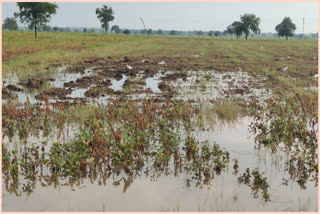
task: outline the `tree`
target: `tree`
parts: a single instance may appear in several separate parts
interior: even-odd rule
[[[6,18],[2,26],[2,29],[11,30],[17,30],[18,28],[18,26],[15,18]]]
[[[214,32],[214,30],[213,32],[212,30],[208,32],[208,36],[211,36],[209,37],[213,36]]]
[[[178,33],[174,30],[171,30],[169,33],[169,35],[176,35]]]
[[[128,35],[128,34],[132,33],[127,29],[126,28],[123,32],[123,33]]]
[[[21,22],[24,23],[28,24],[29,28],[34,28],[35,34],[35,38],[37,38],[37,28],[44,26],[44,25],[50,21],[51,17],[52,14],[56,14],[56,11],[58,7],[57,5],[52,3],[46,2],[18,2],[17,4],[19,8],[20,13],[15,13],[15,17],[20,17]]]
[[[83,28],[83,32],[87,32],[87,28]]]
[[[290,17],[285,17],[282,22],[275,27],[275,29],[277,32],[280,39],[280,36],[286,36],[286,40],[288,40],[288,36],[289,37],[293,36],[293,34],[296,29],[296,25],[291,21]]]
[[[104,29],[105,35],[108,30],[109,26],[109,22],[114,20],[113,12],[112,8],[105,5],[104,4],[102,8],[97,8],[96,10],[96,14],[101,23],[101,27]]]
[[[237,21],[234,22],[230,25],[227,27],[227,33],[231,34],[235,34],[238,40],[238,38],[240,38],[243,31],[243,26],[241,22]]]
[[[223,36],[227,36],[228,32],[227,30],[224,30],[222,33]]]
[[[173,30],[172,29],[169,33],[169,35],[176,35],[177,33],[177,31]]]
[[[162,35],[163,33],[163,32],[160,28],[157,32],[158,35]]]
[[[147,35],[152,35],[152,29],[148,29],[147,31]]]
[[[251,31],[256,34],[260,33],[259,25],[260,23],[260,18],[253,14],[245,14],[240,17],[240,18],[242,26],[242,29],[245,35],[246,41],[250,31]]]
[[[200,30],[201,31],[194,30],[194,34],[199,36],[203,36],[204,34],[204,32]]]
[[[113,32],[113,31],[118,34],[118,32],[119,34],[121,30],[120,29],[118,25],[113,25],[111,28],[111,32]]]
[[[215,31],[214,34],[214,36],[219,37],[217,36],[221,36],[221,32],[219,31]]]
[[[53,31],[57,32],[59,28],[56,26],[54,26],[53,29]]]
[[[48,32],[52,31],[52,27],[48,25],[43,25],[42,27],[42,31],[48,31]]]

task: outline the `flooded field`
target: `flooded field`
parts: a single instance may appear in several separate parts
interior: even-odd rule
[[[256,72],[242,63],[225,64],[225,69],[220,69],[222,57],[214,58],[218,65],[209,66],[201,60],[210,60],[193,52],[187,56],[137,56],[133,55],[100,57],[87,57],[75,63],[48,63],[47,67],[52,71],[46,75],[23,77],[18,72],[9,72],[3,77],[2,100],[2,201],[4,211],[318,211],[318,86],[314,59],[309,59],[313,66],[300,73],[291,67],[299,66],[294,56],[286,58],[275,55],[275,59],[294,60],[279,65],[279,70],[263,69]]]

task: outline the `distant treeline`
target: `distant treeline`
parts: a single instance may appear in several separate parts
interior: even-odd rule
[[[119,34],[125,34],[144,35],[142,34],[151,35],[172,35],[189,36],[193,36],[216,37],[230,37],[234,35],[228,33],[227,30],[223,31],[196,31],[198,30],[190,31],[168,30],[160,30],[162,29],[156,30],[150,29],[146,31],[143,29],[120,29]],[[46,26],[38,30],[45,32],[79,32],[98,33],[102,33],[105,31],[101,28],[96,28],[74,27],[61,27],[53,26],[55,27]],[[270,38],[278,37],[278,33],[262,33],[258,35],[255,35],[255,37],[259,37]],[[304,34],[304,38],[309,38],[318,39],[318,33],[310,33],[308,34]],[[31,31],[33,30],[26,27],[18,27],[18,30],[23,31]],[[294,34],[293,37],[296,38],[303,38],[303,34]],[[109,33],[115,33],[114,31]]]

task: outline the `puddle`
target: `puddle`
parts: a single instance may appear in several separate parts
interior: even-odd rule
[[[72,94],[70,94],[65,97],[70,98],[83,98],[87,97],[85,96],[85,92],[89,89],[87,88],[75,88],[77,89],[73,89],[71,93]]]
[[[161,81],[160,77],[166,76],[159,73],[155,75],[153,76],[155,77],[152,77],[146,78],[146,86],[144,86],[144,90],[149,89],[151,89],[153,93],[161,93],[161,90],[159,88],[159,84]]]
[[[122,79],[120,80],[112,79],[111,82],[111,86],[109,88],[113,89],[115,91],[119,91],[123,89],[124,82],[129,78],[125,75],[122,75]]]
[[[54,77],[57,78],[53,81],[48,83],[53,87],[59,88],[63,88],[64,87],[64,83],[67,83],[71,81],[76,81],[78,78],[92,75],[93,73],[93,68],[86,68],[84,72],[84,74],[76,73],[64,73],[64,71],[67,67],[68,66],[64,66],[57,69],[57,75]]]
[[[71,181],[67,179],[46,187],[39,182],[34,183],[35,187],[32,193],[19,196],[7,192],[3,181],[2,185],[3,191],[3,211],[114,211],[134,211],[138,212],[147,211],[172,211],[178,207],[180,211],[299,211],[301,201],[310,200],[309,211],[317,211],[318,197],[317,189],[313,183],[307,182],[305,190],[301,189],[297,182],[289,181],[288,185],[282,185],[283,177],[287,178],[290,176],[283,170],[287,155],[280,152],[272,153],[265,149],[255,150],[254,141],[248,130],[251,119],[245,116],[232,125],[222,125],[218,120],[214,127],[207,132],[196,128],[192,133],[196,139],[207,140],[211,144],[215,142],[230,151],[230,163],[227,169],[214,177],[210,182],[209,186],[201,188],[191,181],[189,185],[186,179],[186,175],[182,173],[175,176],[172,170],[165,174],[155,175],[151,166],[145,166],[150,169],[147,173],[143,169],[139,175],[127,176],[123,174],[114,175],[106,179],[106,183],[102,184],[97,181],[98,177],[88,179],[84,178],[79,183],[75,183],[71,186],[62,185]],[[259,198],[254,198],[250,187],[238,184],[237,179],[241,174],[234,174],[232,158],[237,158],[239,162],[239,173],[244,171],[247,167],[256,168],[264,172],[270,186],[269,192],[271,201],[264,204]],[[84,201],[86,203],[78,203]]]
[[[19,81],[18,77],[17,77],[16,73],[10,73],[4,78],[6,79],[2,79],[3,81],[2,87],[5,87],[9,85],[18,85]]]
[[[45,168],[43,176],[32,181],[21,176],[18,181],[21,195],[13,193],[14,183],[7,184],[3,175],[2,189],[3,211],[168,211],[175,211],[179,206],[179,211],[299,211],[302,205],[309,201],[308,211],[317,211],[318,201],[318,191],[313,182],[308,180],[305,185],[306,189],[302,189],[296,180],[291,176],[286,168],[289,155],[279,150],[273,153],[267,148],[256,148],[253,135],[249,130],[249,126],[254,120],[249,117],[234,118],[233,122],[220,121],[218,117],[208,118],[214,114],[210,108],[202,117],[204,125],[200,128],[196,125],[190,129],[185,130],[183,126],[186,114],[177,106],[166,119],[174,115],[183,118],[173,132],[178,134],[177,139],[185,139],[186,135],[193,137],[198,141],[200,146],[205,142],[212,146],[215,142],[222,148],[226,148],[230,153],[230,160],[222,170],[220,175],[217,171],[212,171],[213,176],[205,186],[202,178],[198,179],[196,170],[181,165],[180,169],[175,168],[174,157],[170,157],[167,169],[156,169],[153,160],[145,161],[141,169],[131,174],[127,172],[114,173],[105,165],[82,176],[74,177],[61,177],[57,179]],[[79,85],[71,87],[71,94],[66,95],[67,101],[76,98],[83,98],[90,103],[101,104],[99,111],[93,108],[85,112],[80,110],[76,112],[81,119],[83,114],[93,114],[107,118],[101,126],[102,130],[109,128],[107,122],[113,122],[112,135],[118,137],[117,132],[113,132],[113,128],[119,128],[130,115],[131,110],[124,112],[114,110],[115,114],[104,115],[106,105],[116,97],[122,102],[130,99],[135,100],[153,97],[156,105],[149,109],[149,104],[145,104],[144,108],[152,112],[156,108],[163,110],[167,104],[174,100],[190,100],[197,104],[198,100],[208,102],[220,98],[225,101],[241,99],[246,102],[251,101],[253,95],[262,100],[273,96],[273,91],[259,87],[260,83],[266,79],[262,76],[253,77],[239,67],[234,72],[200,71],[193,71],[183,72],[151,69],[146,71],[143,65],[134,64],[134,62],[146,63],[144,58],[142,61],[132,61],[128,62],[136,68],[128,76],[114,73],[119,68],[115,65],[100,66],[99,81],[92,77],[82,89]],[[58,130],[54,129],[44,133],[49,124],[43,125],[43,114],[39,120],[35,120],[32,124],[39,129],[26,138],[26,142],[22,141],[16,132],[11,143],[6,136],[3,140],[11,151],[17,148],[18,154],[22,154],[23,143],[32,146],[36,146],[47,140],[49,147],[54,142],[68,142],[79,133],[80,125],[70,124],[63,128],[61,136],[57,137]],[[248,168],[252,169],[257,168],[266,175],[269,186],[270,201],[265,203],[260,196],[254,197],[251,187],[238,183],[238,177]],[[57,74],[54,81],[48,83],[51,87],[63,88],[65,83],[87,76],[93,75],[93,68],[85,69],[84,74],[77,73],[73,74],[64,73],[66,66],[57,69]],[[139,121],[139,111],[132,111],[138,122],[136,126],[129,126],[123,130],[124,139],[130,139],[132,130],[140,130],[140,126],[149,131],[153,125],[143,120]],[[25,92],[16,92],[19,102],[25,102],[28,96],[31,103],[40,102],[33,98],[39,93],[38,89],[31,91],[24,88]],[[96,97],[86,97],[85,92],[91,87],[101,87],[101,91],[106,89],[107,93]],[[65,111],[62,116],[55,118],[58,123],[52,123],[54,127],[65,119],[73,121]],[[15,75],[5,80],[4,86],[10,84],[17,85],[18,81]],[[125,65],[121,59],[121,74],[133,69],[130,65]],[[32,192],[23,192],[22,185],[31,181]],[[173,139],[166,130],[158,134],[156,129],[155,139],[161,135]],[[239,160],[239,173],[235,172],[233,167],[234,159]],[[161,126],[174,127],[171,120],[167,125],[165,119],[160,119]],[[123,92],[111,93],[107,87],[115,91],[122,91],[126,80],[131,80]],[[141,143],[140,139],[145,140],[144,132],[140,132],[136,142]],[[310,87],[305,90],[318,90],[318,87]],[[160,145],[160,140],[156,139],[155,148]],[[161,58],[156,61],[166,59],[168,65],[173,63],[165,58]],[[288,179],[287,185],[283,185],[283,178]],[[112,79],[110,84],[109,79],[118,76],[120,80]],[[49,102],[60,101],[50,97]],[[158,65],[165,65],[166,61],[160,61]],[[106,161],[118,161],[117,157]],[[162,157],[160,152],[159,156],[148,156],[153,158]],[[163,80],[166,84],[160,84],[161,91],[158,86]],[[85,137],[86,133],[81,132],[81,137]],[[113,71],[108,74],[101,71]],[[185,145],[183,141],[178,149]],[[80,142],[82,149],[86,147]],[[193,58],[201,55],[192,55]],[[288,66],[282,69],[288,70]],[[158,150],[153,148],[151,152]],[[317,73],[314,77],[319,78]]]
[[[256,88],[251,85],[257,82],[257,80],[252,78],[247,72],[237,71],[239,72],[227,72],[221,73],[214,71],[188,71],[188,76],[185,81],[179,78],[176,82],[171,82],[170,84],[181,92],[177,95],[177,99],[181,99],[186,100],[190,99],[206,101],[211,100],[209,99],[225,98],[225,99],[238,97],[247,100],[251,100],[251,96],[257,96],[258,99],[261,100],[272,97],[272,90],[268,90],[263,88]],[[231,95],[229,94],[234,91],[240,91],[236,94]],[[208,81],[206,77],[210,79]]]

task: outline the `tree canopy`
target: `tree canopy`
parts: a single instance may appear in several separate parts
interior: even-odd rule
[[[294,35],[293,34],[296,29],[296,25],[291,21],[290,17],[285,17],[282,22],[275,27],[275,29],[280,37],[285,36],[286,38],[287,41],[289,36],[290,37]]]
[[[230,25],[228,26],[227,31],[230,34],[235,34],[237,38],[240,38],[242,34],[243,30],[243,26],[241,22],[240,21],[236,21],[234,22]]]
[[[105,5],[104,4],[102,8],[97,8],[96,10],[96,14],[101,23],[101,27],[104,29],[105,35],[108,30],[109,26],[109,22],[114,20],[113,12],[112,8]]]
[[[259,24],[260,26],[260,18],[253,14],[245,14],[240,17],[240,18],[242,25],[243,31],[245,35],[246,41],[250,31],[251,31],[256,34],[260,33]]]
[[[176,35],[177,33],[177,31],[173,30],[172,29],[169,33],[169,35]]]
[[[17,30],[18,28],[17,22],[16,22],[15,18],[6,18],[4,21],[3,26],[2,24],[2,29],[9,30]]]
[[[120,34],[120,30],[121,31],[119,26],[117,25],[113,25],[111,28],[111,32],[114,32],[118,34],[119,32]]]
[[[227,27],[227,32],[231,34],[235,34],[239,39],[241,36],[243,32],[245,35],[246,41],[250,32],[257,34],[260,33],[259,24],[260,26],[260,18],[253,14],[245,14],[241,16],[240,17],[240,21],[236,21]]]
[[[127,29],[126,28],[123,32],[123,33],[128,35],[128,34],[132,33]]]
[[[152,29],[148,29],[147,31],[147,35],[152,35],[153,32]]]
[[[56,14],[56,11],[58,7],[56,4],[47,2],[18,2],[17,4],[19,8],[20,13],[15,13],[15,17],[20,17],[21,22],[27,24],[29,28],[34,28],[35,32],[35,38],[37,38],[37,28],[40,28],[50,21],[51,17],[52,14]]]

